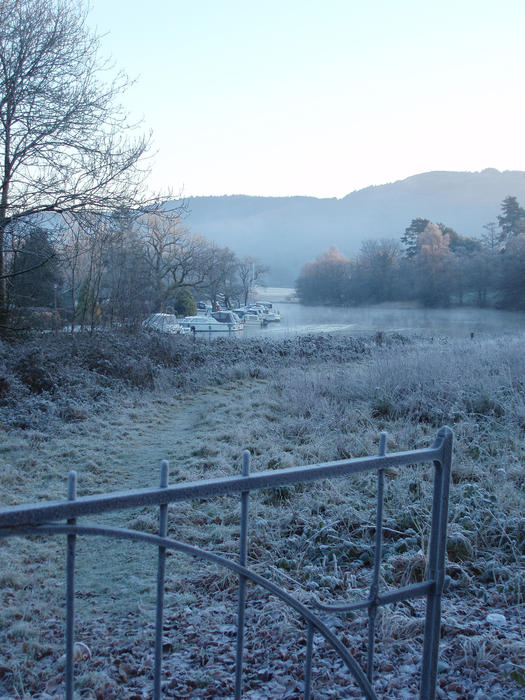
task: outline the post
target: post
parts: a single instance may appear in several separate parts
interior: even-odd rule
[[[304,672],[305,676],[304,695],[304,700],[311,700],[312,669],[313,644],[314,632],[314,627],[308,620],[307,625],[307,631],[305,664],[305,668]]]
[[[377,475],[378,490],[377,495],[376,525],[375,540],[374,565],[372,581],[370,589],[369,598],[370,602],[368,610],[369,619],[368,628],[367,678],[371,684],[372,681],[375,639],[375,623],[377,612],[377,598],[379,591],[379,582],[380,566],[382,554],[382,531],[384,496],[384,469],[379,469]],[[386,452],[386,432],[382,432],[380,436],[379,456],[384,456]]]
[[[155,700],[160,700],[161,696],[162,649],[163,625],[164,592],[165,576],[166,548],[159,545],[158,560],[157,585],[156,617],[155,655],[154,666],[154,696]],[[168,506],[166,502],[159,506],[159,537],[167,537],[167,526]],[[169,461],[163,460],[161,465],[160,488],[167,488],[169,477]]]
[[[441,620],[441,600],[445,578],[447,522],[450,478],[452,457],[453,434],[451,429],[443,426],[438,433],[438,440],[442,440],[442,456],[440,461],[435,461],[434,491],[432,509],[432,519],[427,570],[427,581],[432,582],[433,586],[427,597],[420,698],[422,700],[433,700],[436,694],[437,674]]]
[[[244,635],[245,605],[246,597],[246,579],[243,575],[239,575],[238,596],[237,636],[236,653],[235,690],[235,700],[240,700],[242,693],[242,682]],[[249,491],[241,491],[241,498],[240,548],[239,555],[239,563],[246,568],[247,560],[247,539],[248,521]],[[249,476],[250,470],[250,451],[244,450],[242,457],[242,475],[245,477]]]
[[[75,571],[76,535],[67,535],[66,572],[66,653],[65,680],[65,692],[66,700],[73,700],[74,668],[74,627],[75,579],[74,580]],[[77,475],[76,470],[69,471],[67,487],[67,498],[70,502],[76,500]],[[67,524],[76,525],[76,518],[67,519]]]

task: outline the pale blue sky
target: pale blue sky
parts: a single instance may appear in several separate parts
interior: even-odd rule
[[[143,117],[145,128],[153,130],[156,156],[150,185],[156,189],[184,190],[184,196],[228,194],[342,196],[354,190],[432,170],[525,169],[525,40],[525,0],[251,0],[92,0],[88,23],[104,35],[103,52],[112,56],[116,64],[138,80],[123,102],[134,117]]]

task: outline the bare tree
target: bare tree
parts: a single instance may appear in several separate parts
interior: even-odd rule
[[[86,26],[86,6],[82,0],[1,0],[0,8],[0,316],[6,317],[6,279],[9,275],[4,250],[6,237],[21,221],[51,212],[67,212],[83,210],[109,211],[123,205],[133,206],[142,198],[145,172],[140,164],[149,140],[137,133],[116,101],[129,84],[127,77],[120,73],[111,83],[105,83],[101,72],[109,66],[98,58],[99,40]]]
[[[313,260],[304,265],[295,284],[296,291],[302,304],[343,304],[348,302],[350,285],[355,262],[341,254],[334,244],[330,248]]]
[[[256,283],[260,281],[264,275],[268,272],[268,267],[262,264],[253,257],[251,256],[245,256],[238,262],[238,274],[242,290],[243,302],[245,306],[248,302],[248,299]]]
[[[428,306],[448,305],[450,293],[449,266],[451,255],[449,245],[449,235],[443,232],[437,225],[429,223],[419,237],[419,251],[413,258],[417,266],[419,295],[424,304]]]
[[[362,300],[371,303],[379,303],[391,300],[394,294],[395,282],[399,267],[400,252],[399,245],[395,240],[383,239],[381,240],[367,240],[362,243],[357,262],[359,280],[361,288],[359,292]]]
[[[153,307],[154,311],[161,311],[166,301],[182,288],[199,288],[208,279],[211,262],[210,252],[211,246],[210,242],[200,235],[191,233],[182,223],[180,210],[169,212],[159,212],[145,216],[139,223],[141,240],[144,246],[144,253],[149,266],[154,293]]]
[[[484,247],[492,254],[500,252],[501,246],[499,240],[499,234],[497,230],[497,224],[494,222],[490,222],[482,226],[486,230],[481,236],[481,240]]]
[[[102,289],[104,297],[104,321],[112,327],[117,323],[121,327],[129,328],[136,327],[152,307],[153,290],[150,270],[144,250],[144,244],[139,235],[133,212],[121,211],[115,213],[111,218],[113,233],[105,256]]]
[[[218,305],[219,295],[223,295],[226,306],[231,308],[231,302],[232,298],[238,296],[240,290],[240,286],[237,275],[238,271],[238,260],[235,254],[229,247],[221,248],[215,244],[211,244],[208,249],[206,256],[207,260],[207,264],[205,268],[200,268],[204,271],[205,277],[203,283],[199,286],[207,292],[214,308]]]

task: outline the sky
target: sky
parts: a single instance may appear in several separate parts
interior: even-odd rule
[[[355,190],[394,181],[431,170],[478,171],[491,167],[501,170],[525,170],[525,40],[525,0],[276,0],[90,0],[89,26],[102,35],[100,51],[136,81],[121,101],[133,119],[142,119],[144,131],[153,131],[153,154],[150,189],[191,196],[235,194],[289,196],[342,197]]]

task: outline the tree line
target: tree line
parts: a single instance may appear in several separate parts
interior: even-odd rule
[[[45,229],[30,222],[21,232],[18,226],[9,237],[8,269],[11,274],[6,290],[11,321],[14,326],[75,324],[85,329],[97,326],[136,327],[145,316],[157,311],[187,315],[196,313],[195,297],[201,296],[216,304],[220,300],[228,305],[246,303],[253,286],[267,269],[250,256],[240,258],[229,247],[221,247],[202,236],[193,233],[184,226],[184,212],[178,209],[143,213],[127,210],[95,215],[70,215],[60,228]]]
[[[303,267],[296,282],[296,290],[301,303],[347,305],[373,304],[391,301],[414,301],[430,307],[457,305],[491,306],[508,309],[525,309],[525,211],[514,196],[509,195],[503,200],[497,221],[486,224],[480,236],[475,238],[463,236],[444,224],[432,222],[424,218],[414,218],[399,239],[366,240],[355,258],[344,257],[334,246]]]

